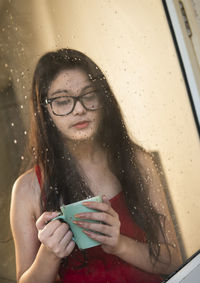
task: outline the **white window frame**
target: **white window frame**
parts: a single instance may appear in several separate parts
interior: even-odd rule
[[[188,32],[185,26],[183,14],[182,16],[181,11],[179,0],[164,0],[165,7],[167,8],[168,13],[173,31],[177,45],[178,51],[181,58],[182,64],[186,78],[186,83],[189,89],[189,93],[196,122],[199,133],[200,135],[200,67],[197,59],[197,55],[195,54],[195,50],[192,46],[191,35],[188,35]],[[189,23],[192,32],[192,23]],[[185,5],[184,4],[184,0],[180,1]],[[186,14],[189,12],[190,11],[186,11]],[[189,17],[187,17],[188,21],[189,21]],[[184,6],[185,10],[187,8]],[[200,37],[199,40],[200,42]]]

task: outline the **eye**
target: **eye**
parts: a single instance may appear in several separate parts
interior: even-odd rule
[[[84,93],[83,99],[86,100],[96,99],[97,97],[97,91],[95,90],[93,90],[89,92],[85,94]]]
[[[66,96],[64,97],[59,97],[54,100],[54,102],[57,106],[61,106],[68,105],[72,103],[72,98]]]

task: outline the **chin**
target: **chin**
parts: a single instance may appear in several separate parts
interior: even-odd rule
[[[81,131],[81,132],[74,134],[71,135],[66,137],[67,139],[72,141],[75,142],[79,142],[90,141],[94,139],[95,135],[95,133],[91,132],[85,132]]]

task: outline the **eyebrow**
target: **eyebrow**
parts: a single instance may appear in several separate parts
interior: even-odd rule
[[[59,93],[64,93],[62,92],[67,93],[69,93],[69,91],[65,89],[59,89],[54,92],[48,95],[52,96],[51,97]],[[81,89],[81,93],[82,92],[87,89],[89,88],[93,88],[91,87],[96,88],[92,85],[88,85],[84,87]]]

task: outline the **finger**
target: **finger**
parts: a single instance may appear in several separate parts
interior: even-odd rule
[[[55,217],[59,215],[59,212],[55,211],[57,212],[45,212],[38,218],[36,222],[36,226],[38,230],[42,230],[49,221]]]
[[[86,206],[86,207],[101,211],[105,212],[115,217],[117,213],[114,211],[110,204],[106,203],[101,203],[90,201],[88,202],[83,202],[82,205]]]
[[[71,231],[68,231],[63,238],[61,242],[53,242],[51,241],[50,245],[48,247],[60,258],[61,258],[65,257],[69,255],[73,249],[75,245],[71,239],[72,238],[72,234]]]
[[[66,246],[64,251],[65,255],[65,257],[69,255],[70,255],[73,250],[75,246],[75,242],[71,240],[67,246]]]
[[[74,223],[80,227],[97,232],[99,232],[109,236],[113,236],[115,234],[115,230],[112,226],[106,225],[99,223],[94,223],[82,221],[73,221],[73,223]]]
[[[38,240],[39,238],[40,242],[45,243],[45,245],[47,245],[47,241],[48,243],[50,237],[52,236],[55,231],[61,224],[58,220],[54,220],[56,221],[53,221],[47,224],[42,230],[38,230]]]
[[[103,195],[102,198],[103,203],[105,203],[109,205],[110,207],[111,205],[111,204],[109,200],[106,195]]]
[[[51,227],[47,223],[47,227],[46,225],[42,230],[38,230],[38,238],[40,241],[41,242],[46,244],[44,245],[46,245],[49,238],[50,237],[51,237],[56,228],[54,223],[54,230],[52,231],[53,230],[48,228]]]
[[[55,232],[63,223],[62,224],[59,220],[55,220],[55,221],[50,222],[41,230],[39,230],[39,233],[42,233],[44,237],[47,237],[45,238],[53,236]],[[65,225],[69,227],[68,224],[65,224]]]
[[[64,250],[66,247],[72,239],[73,235],[72,231],[70,230],[69,229],[65,235],[64,235],[59,244],[60,245],[63,247]]]
[[[56,240],[56,242],[60,242],[67,233],[69,230],[69,225],[65,223],[60,223],[60,225],[55,230],[52,235]]]
[[[82,231],[89,237],[103,244],[108,245],[112,244],[112,237],[111,237],[104,235],[99,234],[89,231],[84,231],[86,230]]]
[[[96,220],[97,221],[103,222],[111,226],[113,226],[113,225],[116,221],[116,219],[112,216],[106,213],[102,212],[89,212],[87,213],[83,213],[75,215],[75,216],[77,219],[78,222],[78,219]]]

